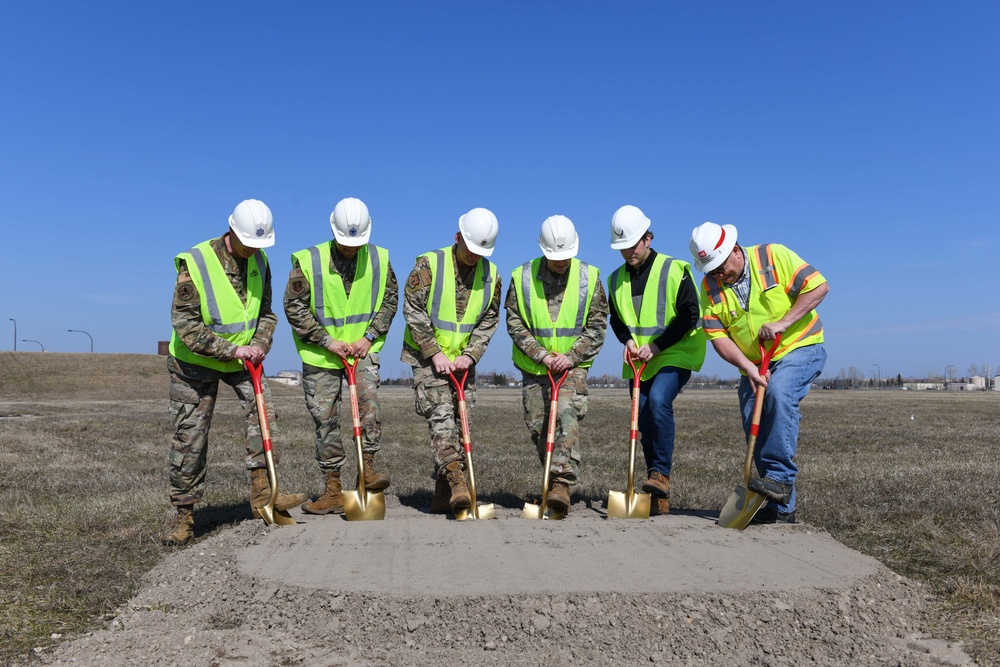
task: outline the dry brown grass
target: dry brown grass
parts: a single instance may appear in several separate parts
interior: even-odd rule
[[[97,626],[139,587],[141,577],[167,550],[156,538],[170,512],[166,497],[166,452],[170,436],[164,358],[145,355],[103,355],[0,352],[0,663],[30,659],[32,647],[50,642],[52,633],[69,634]],[[1000,662],[1000,514],[1000,468],[997,464],[1000,394],[814,391],[807,400],[800,446],[799,510],[803,521],[825,528],[845,543],[875,557],[902,574],[928,582],[940,596],[933,633],[964,641],[981,663]],[[734,392],[688,391],[677,400],[678,438],[672,489],[674,507],[694,511],[718,511],[741,476],[743,444]],[[541,471],[520,415],[520,393],[512,390],[480,391],[473,429],[481,500],[517,508],[541,488]],[[208,502],[197,510],[198,538],[249,517],[247,475],[242,465],[241,414],[231,391],[224,387],[211,437]],[[383,389],[384,459],[400,502],[425,508],[433,488],[427,427],[413,412],[411,390],[401,388]],[[625,391],[595,390],[585,424],[584,463],[576,497],[602,503],[609,489],[624,489],[628,407]],[[299,390],[273,386],[278,417],[274,441],[282,455],[281,482],[283,489],[320,492],[320,478],[314,462],[312,426]]]

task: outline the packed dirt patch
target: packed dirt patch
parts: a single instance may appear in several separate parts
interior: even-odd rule
[[[925,589],[807,525],[750,527],[744,532],[720,529],[708,515],[684,514],[639,521],[606,520],[601,510],[578,503],[564,522],[520,520],[518,508],[500,508],[498,520],[461,523],[403,506],[391,496],[385,521],[350,523],[336,516],[315,517],[293,512],[301,525],[279,528],[251,520],[176,552],[148,573],[143,590],[103,629],[37,654],[45,665],[331,665],[746,664],[972,665],[960,648],[921,635],[928,600]]]

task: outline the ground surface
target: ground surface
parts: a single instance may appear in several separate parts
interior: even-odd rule
[[[686,514],[627,521],[606,520],[601,508],[578,503],[565,521],[523,521],[517,508],[498,508],[498,520],[462,523],[426,514],[388,497],[387,518],[380,522],[348,522],[339,517],[314,517],[292,512],[301,525],[271,528],[249,520],[174,553],[147,574],[143,590],[120,610],[107,628],[61,644],[36,656],[53,665],[375,665],[742,664],[913,665],[972,664],[960,649],[921,634],[928,602],[925,589],[807,525],[752,527],[743,532],[719,528],[709,515]]]

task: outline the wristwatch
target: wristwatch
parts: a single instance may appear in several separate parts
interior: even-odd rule
[[[370,342],[370,343],[374,343],[377,337],[376,335],[370,332],[369,332],[364,335],[364,338]]]

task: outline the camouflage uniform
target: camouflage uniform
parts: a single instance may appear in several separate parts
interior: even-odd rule
[[[323,473],[339,471],[345,459],[339,421],[343,382],[346,382],[346,372],[340,369],[322,368],[303,363],[303,386],[307,407],[313,419],[316,433],[316,458]],[[311,287],[295,259],[284,297],[285,315],[300,340],[325,348],[334,341],[325,328],[320,325],[310,307]],[[380,450],[381,412],[377,394],[380,383],[380,363],[378,353],[372,353],[358,362],[356,380],[364,452],[375,453]],[[390,262],[382,304],[366,331],[377,338],[387,333],[398,306],[398,284]],[[356,258],[345,258],[337,250],[335,242],[331,241],[331,271],[340,275],[348,297],[355,276]],[[348,344],[356,341],[340,341]]]
[[[560,390],[556,433],[550,472],[554,481],[573,486],[578,479],[580,459],[579,424],[587,413],[587,369],[578,364],[594,359],[604,343],[609,307],[602,285],[597,281],[584,329],[579,338],[566,355],[574,364]],[[524,418],[543,465],[544,461],[551,393],[551,383],[549,377],[522,372]],[[549,353],[532,335],[520,312],[515,287],[512,279],[506,298],[508,332],[517,347],[539,364]],[[556,318],[562,305],[568,274],[559,274],[547,269],[547,261],[543,259],[538,272],[551,317]]]
[[[189,505],[199,502],[204,495],[208,436],[220,380],[233,387],[245,412],[246,426],[246,465],[248,469],[265,467],[263,445],[252,384],[248,371],[224,372],[181,361],[170,355],[168,362],[170,381],[170,410],[175,431],[169,454],[170,497],[173,506]],[[177,279],[171,312],[172,325],[178,336],[192,352],[226,362],[233,361],[237,346],[211,332],[202,321],[200,295],[183,261]],[[271,276],[269,267],[264,277],[258,325],[250,345],[269,352],[277,319],[271,308]],[[241,299],[246,300],[247,260],[235,257],[226,250],[224,236],[211,240],[211,247],[216,253],[232,285]],[[275,416],[272,412],[267,415],[273,434]],[[266,399],[270,398],[268,384],[262,379]]]
[[[460,442],[461,431],[457,408],[457,398],[448,377],[436,375],[430,358],[441,350],[435,338],[433,325],[427,311],[431,282],[430,264],[426,258],[418,257],[414,268],[409,275],[404,292],[403,308],[404,316],[419,350],[404,343],[400,360],[412,365],[416,413],[426,419],[430,431],[435,471],[435,476],[450,462],[464,460],[464,451]],[[494,279],[492,300],[483,317],[476,325],[467,344],[462,353],[478,364],[498,326],[501,292],[501,280]],[[466,267],[457,262],[454,244],[449,258],[455,263],[457,317],[462,318],[466,310],[475,274],[475,267]],[[470,369],[465,396],[471,424],[471,412],[476,400],[475,381],[475,366]]]

